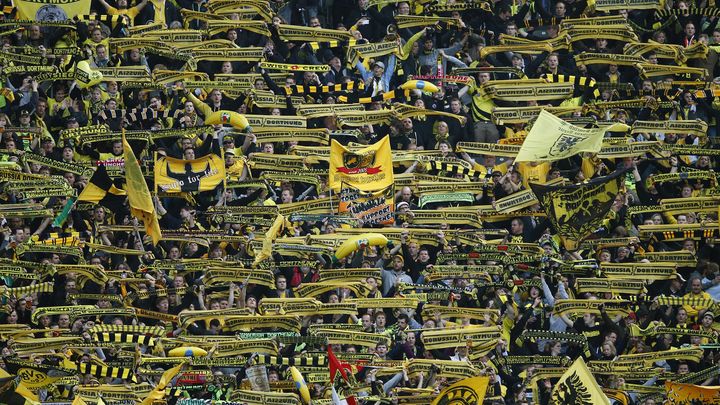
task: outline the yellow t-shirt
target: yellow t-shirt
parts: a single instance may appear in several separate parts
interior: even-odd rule
[[[118,9],[110,6],[107,10],[108,15],[125,15],[130,18],[129,25],[132,26],[134,20],[140,12],[139,5],[128,9]]]
[[[523,186],[527,189],[529,187],[529,183],[533,182],[538,183],[547,183],[547,176],[549,173],[552,165],[548,162],[543,162],[533,166],[529,163],[523,162],[519,162],[516,166],[517,171],[519,172],[522,177]]]
[[[167,27],[165,15],[165,0],[150,0],[154,7],[154,17],[153,21],[156,23],[161,23]]]
[[[473,167],[473,170],[482,174],[486,177],[496,171],[504,175],[507,171],[508,166],[505,163],[497,164],[494,166],[490,167],[480,164],[476,162]]]
[[[582,158],[581,170],[585,178],[589,180],[595,175],[599,162],[597,162],[591,158]]]
[[[56,113],[54,110],[55,105],[62,103],[57,101],[56,102],[55,98],[48,98],[47,101],[48,106],[47,109],[51,117],[52,116],[56,116],[58,111],[59,113],[60,111],[59,109]],[[62,118],[69,117],[70,113],[68,109],[65,109],[62,113]]]
[[[91,49],[93,53],[94,57],[96,54],[96,47],[99,45],[104,45],[106,49],[109,49],[109,40],[110,39],[106,38],[99,41],[101,42],[96,42],[91,39],[88,39],[83,42],[83,45],[88,45]]]
[[[699,311],[703,309],[707,309],[707,307],[700,305],[696,306],[694,305],[683,305],[683,308],[686,310],[688,317],[693,318],[697,317]],[[683,296],[683,298],[687,298],[704,299],[712,301],[712,297],[706,292],[703,292],[699,294],[694,294],[690,292]]]
[[[244,161],[242,157],[237,158],[233,165],[226,169],[226,173],[228,177],[228,179],[236,181],[239,179],[242,174],[244,167]]]

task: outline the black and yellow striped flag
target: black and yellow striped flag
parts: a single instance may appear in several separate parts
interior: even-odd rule
[[[111,332],[120,333],[125,333],[144,334],[156,336],[161,336],[165,335],[165,330],[163,327],[155,326],[133,325],[100,324],[92,327],[88,332],[93,333]]]
[[[104,332],[93,335],[93,339],[99,342],[129,343],[131,343],[149,346],[155,346],[155,339],[147,335],[143,335],[127,333],[121,332],[122,333],[110,332]]]
[[[582,357],[579,357],[567,371],[562,376],[553,389],[549,403],[554,405],[571,403],[580,405],[601,404],[609,404],[609,401],[603,392],[592,374],[587,367]]]
[[[318,367],[327,365],[327,358],[324,356],[300,357],[288,357],[265,355],[261,354],[256,356],[253,360],[254,364],[269,364],[289,366],[309,366]]]
[[[78,372],[85,374],[89,374],[96,377],[109,377],[125,379],[136,383],[138,382],[137,378],[131,369],[126,368],[102,366],[100,365],[88,363],[78,363],[77,368]]]
[[[306,86],[302,85],[286,86],[282,87],[287,95],[312,94],[321,94],[337,92],[350,92],[364,89],[364,81],[354,82],[351,81],[346,83],[332,85],[314,86]]]
[[[105,167],[101,165],[97,169],[88,183],[78,197],[78,201],[85,201],[104,206],[114,213],[120,212],[124,205],[126,193],[125,191],[115,186],[112,179],[109,176]]]
[[[98,21],[113,28],[120,24],[126,25],[129,21],[128,16],[124,15],[105,15],[89,14],[84,15],[77,15],[78,19],[82,21]]]
[[[473,178],[479,178],[481,175],[481,173],[469,168],[465,167],[461,165],[442,161],[431,161],[427,163],[427,169],[429,174],[436,174],[442,172],[450,173],[456,175],[462,175],[467,176]]]

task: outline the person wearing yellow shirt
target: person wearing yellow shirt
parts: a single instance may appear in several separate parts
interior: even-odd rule
[[[700,322],[700,329],[703,331],[709,332],[714,334],[716,338],[720,335],[720,330],[717,329],[714,324],[715,317],[714,313],[708,310],[709,311],[705,311]],[[711,343],[710,339],[704,337],[702,340],[702,344],[706,344]]]
[[[104,45],[108,50],[109,46],[109,38],[103,38],[103,34],[101,28],[94,28],[91,33],[90,38],[86,39],[83,44],[89,47],[93,53],[93,56],[96,56],[96,49],[98,45]]]
[[[471,158],[466,152],[461,152],[461,157],[466,161],[471,164],[474,170],[485,175],[485,177],[490,177],[493,172],[500,172],[502,176],[508,171],[509,161],[506,161],[498,164],[495,156],[491,155],[483,155],[482,163],[478,163],[475,159]]]
[[[128,25],[131,26],[133,25],[133,21],[141,11],[147,4],[149,0],[143,0],[138,4],[134,7],[128,8],[128,0],[117,0],[117,8],[111,6],[104,0],[99,0],[102,5],[104,6],[107,11],[107,14],[112,15],[125,15],[129,17]]]
[[[472,96],[472,100],[470,109],[472,114],[473,122],[473,138],[474,142],[494,143],[498,142],[500,135],[496,125],[491,120],[492,111],[496,106],[492,98],[484,92],[480,90],[481,86],[490,80],[490,73],[483,72],[478,74],[478,85],[473,78],[465,87],[458,92],[458,97],[462,99],[465,94]]]
[[[119,165],[121,161],[124,161],[123,150],[123,145],[121,140],[113,140],[111,152],[98,152],[96,159],[99,161],[106,162],[105,165]]]
[[[682,299],[708,300],[704,301],[708,303],[713,303],[712,297],[706,292],[702,291],[702,283],[700,277],[693,277],[690,281],[690,292],[684,295]],[[708,308],[704,302],[701,302],[696,303],[691,303],[683,305],[683,307],[686,311],[689,318],[697,318],[699,311],[704,310]]]
[[[224,154],[225,160],[226,170],[226,174],[229,180],[234,181],[243,181],[247,178],[248,174],[248,169],[245,163],[244,158],[240,157],[236,157],[234,149],[227,149]]]
[[[153,22],[160,23],[167,26],[166,18],[165,14],[166,0],[151,0],[154,10],[154,15]]]
[[[118,82],[114,81],[109,81],[106,83],[106,87],[104,91],[102,97],[105,102],[110,99],[116,100],[116,108],[122,109],[124,106],[124,102],[123,97],[121,92],[120,94]]]
[[[50,117],[50,122],[51,126],[50,131],[53,132],[65,129],[64,126],[65,122],[72,114],[71,108],[73,107],[73,101],[68,95],[67,87],[63,85],[58,85],[54,90],[54,97],[47,99],[48,108]]]
[[[550,162],[541,162],[534,161],[530,162],[518,162],[515,166],[516,170],[521,174],[523,185],[526,189],[529,188],[529,183],[539,183],[543,184],[547,182],[547,177],[552,167]]]

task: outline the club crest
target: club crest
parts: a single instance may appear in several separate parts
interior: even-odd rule
[[[552,156],[556,156],[566,154],[569,150],[573,149],[576,145],[584,139],[584,138],[577,136],[567,134],[563,134],[558,138],[550,149],[549,154]]]

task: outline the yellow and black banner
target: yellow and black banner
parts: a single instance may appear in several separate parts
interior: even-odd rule
[[[73,0],[60,2],[47,0],[18,0],[13,3],[17,8],[17,19],[24,19],[35,20],[41,22],[57,22],[71,20],[74,16],[89,14],[91,0]]]
[[[625,294],[638,295],[645,292],[645,283],[642,281],[609,279],[593,278],[578,278],[576,281],[576,289],[578,293],[593,292],[591,293],[604,292],[609,292],[615,294]]]
[[[382,190],[388,187],[392,188],[394,180],[393,175],[392,154],[388,135],[380,141],[363,149],[352,151],[346,148],[333,139],[331,143],[329,178],[329,186],[335,190],[340,190],[344,184],[363,191]]]
[[[343,184],[340,195],[339,213],[348,213],[355,218],[362,220],[365,225],[388,224],[394,223],[394,188],[392,185],[378,191],[362,191],[354,187]]]
[[[67,376],[74,374],[73,370],[69,370],[57,367],[53,367],[48,365],[22,360],[17,357],[6,356],[4,359],[8,372],[18,376],[22,384],[32,389],[37,389],[51,385],[61,378]]]
[[[264,62],[260,62],[260,67],[265,69],[272,70],[278,70],[290,72],[314,72],[321,73],[328,72],[330,68],[329,65],[304,65],[284,63]]]
[[[550,186],[532,183],[531,187],[551,222],[553,226],[561,236],[566,247],[571,250],[575,250],[581,241],[600,227],[612,205],[623,184],[625,171],[617,171],[611,175],[593,179],[586,183],[578,185]]]
[[[482,404],[484,400],[489,382],[489,377],[471,377],[459,381],[444,389],[435,399],[431,405],[458,404],[456,405],[473,404]]]
[[[717,403],[720,399],[720,386],[703,386],[691,384],[687,384],[669,381],[665,381],[665,385],[666,393],[669,403],[675,405],[703,403],[704,404]]]
[[[154,171],[156,192],[159,190],[169,193],[189,192],[198,191],[211,191],[225,180],[225,163],[220,156],[214,154],[210,154],[203,157],[192,160],[186,160],[167,157],[162,157],[155,162],[155,167]]]
[[[595,10],[600,11],[625,10],[630,9],[643,10],[656,9],[660,9],[663,3],[659,0],[596,0],[595,5]]]
[[[600,268],[601,274],[606,277],[612,279],[624,279],[649,280],[663,280],[675,278],[676,272],[677,264],[670,262],[661,262],[641,263],[601,263]]]
[[[555,405],[566,404],[571,403],[581,405],[608,404],[608,400],[581,356],[575,362],[562,376],[553,389],[550,400],[550,404]]]

